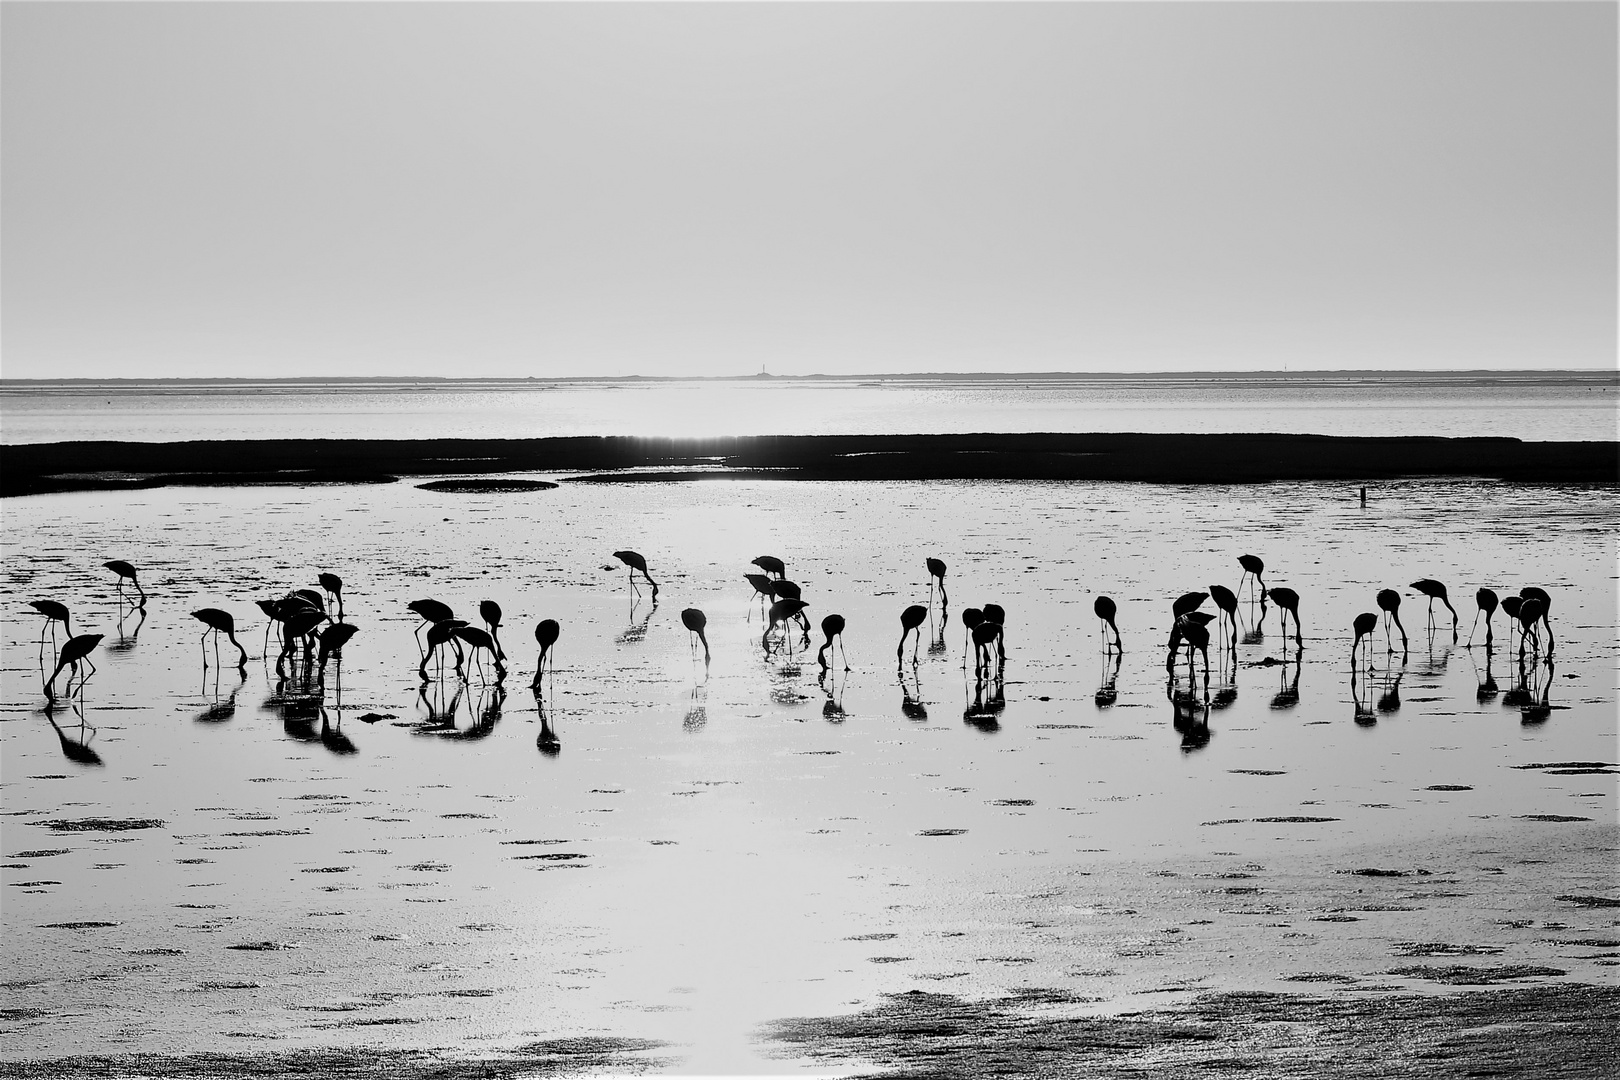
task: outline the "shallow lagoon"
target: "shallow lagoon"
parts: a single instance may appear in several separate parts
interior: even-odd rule
[[[1547,941],[1613,924],[1602,911],[1570,911],[1555,896],[1611,888],[1615,774],[1524,765],[1615,761],[1616,514],[1611,490],[1417,482],[1379,487],[1364,510],[1349,489],[1308,483],[1226,488],[1065,483],[588,483],[517,495],[452,495],[394,486],[188,490],[37,497],[6,502],[3,714],[5,853],[6,1056],[371,1042],[463,1048],[593,1032],[673,1040],[697,1070],[759,1069],[748,1031],[771,1017],[853,1009],[882,992],[920,988],[983,996],[1027,985],[1075,989],[1103,1012],[1219,987],[1282,988],[1302,973],[1348,976],[1347,992],[1424,983],[1389,974],[1400,942],[1464,942],[1498,963],[1558,960],[1571,977],[1602,981],[1601,959]],[[1237,649],[1236,698],[1208,713],[1208,736],[1177,732],[1162,660],[1172,598],[1215,582],[1235,586],[1241,552],[1265,557],[1268,583],[1301,593],[1305,662],[1258,666],[1283,655],[1276,607]],[[361,628],[320,703],[278,690],[252,600],[311,585],[322,569],[344,577],[346,617]],[[1464,648],[1478,585],[1506,593],[1528,583],[1552,592],[1556,661],[1524,669],[1546,717],[1477,696],[1485,650]],[[448,678],[420,696],[408,601],[430,595],[468,614],[486,597],[503,605],[515,668],[503,688]],[[813,651],[765,657],[743,574],[762,552],[785,557],[814,619],[845,614],[852,671],[818,684]],[[31,598],[68,602],[78,631],[108,634],[80,703],[100,765],[69,760],[49,720],[79,736],[74,708],[42,714]],[[976,688],[964,670],[959,608],[989,600],[1008,608],[1008,657],[997,722],[964,722]],[[1356,722],[1348,625],[1383,586],[1401,588],[1412,649],[1356,682],[1374,722]],[[926,556],[948,561],[951,617],[896,678],[899,609],[928,600]],[[253,659],[245,676],[203,669],[195,607],[235,611]],[[561,751],[539,751],[531,629],[545,616],[564,624],[545,714]],[[1098,591],[1118,599],[1126,649],[1107,708],[1094,695],[1110,672],[1090,608]],[[1462,616],[1461,641],[1425,633],[1418,577],[1446,581]],[[139,564],[151,602],[119,627],[110,558]],[[662,587],[657,607],[633,600],[612,550],[641,550]],[[706,679],[678,616],[690,604],[708,612],[714,662]],[[160,828],[61,832],[44,823],[99,818],[161,820]],[[1499,614],[1491,670],[1502,692],[1518,677]]]

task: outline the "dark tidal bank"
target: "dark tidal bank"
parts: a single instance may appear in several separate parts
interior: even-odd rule
[[[982,1003],[917,991],[890,996],[875,1009],[853,1015],[778,1021],[759,1033],[763,1052],[854,1075],[919,1078],[1229,1075],[1288,1078],[1610,1077],[1620,1068],[1620,988],[1580,984],[1490,990],[1435,996],[1380,994],[1357,998],[1246,992],[1208,994],[1189,1004],[1105,1018],[1064,1016],[1064,1007],[1079,999],[1038,989]],[[623,1076],[666,1068],[681,1058],[680,1048],[634,1039],[586,1038],[555,1040],[504,1050],[481,1049],[475,1061],[454,1052],[356,1046],[260,1053],[94,1055],[0,1063],[0,1077],[213,1076],[384,1077],[396,1080],[474,1076],[490,1078],[611,1073]]]
[[[508,440],[272,440],[160,443],[76,442],[6,446],[0,471],[0,496],[189,485],[390,482],[402,476],[458,476],[532,471],[597,473],[579,480],[693,479],[723,477],[817,480],[912,480],[957,479],[1128,481],[1171,483],[1244,483],[1289,480],[1373,481],[1406,476],[1482,477],[1521,482],[1620,483],[1620,442],[1524,442],[1510,438],[1363,438],[1278,434],[963,434],[859,436],[743,436],[693,440],[628,437],[581,437]]]

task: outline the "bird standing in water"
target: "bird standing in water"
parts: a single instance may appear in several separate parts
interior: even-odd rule
[[[779,624],[783,626],[785,638],[791,643],[791,632],[786,625],[796,618],[803,620],[803,612],[808,606],[804,601],[794,598],[777,600],[770,608],[768,626],[762,637],[762,645],[768,657],[770,651],[769,637]]]
[[[70,614],[66,606],[58,602],[49,600],[29,601],[29,606],[46,619],[41,628],[40,645],[40,655],[42,660],[44,641],[48,629],[55,649],[55,623],[59,621],[63,623],[65,633],[71,637]]]
[[[501,624],[502,616],[502,610],[496,602],[489,600],[483,600],[479,606],[480,617],[485,622],[487,630],[493,643],[493,653],[497,660],[504,661],[504,651],[501,647],[498,638],[498,630]]]
[[[95,665],[89,659],[89,654],[103,639],[103,635],[96,634],[71,637],[62,647],[55,670],[45,684],[44,690],[48,699],[54,702],[55,696],[52,688],[56,678],[66,666],[71,669],[68,684],[71,694],[71,682],[74,674],[78,673],[81,662],[91,669],[83,678],[95,673]]]
[[[318,574],[318,582],[328,595],[328,602],[335,602],[337,606],[337,622],[343,622],[342,580],[338,575],[327,572]]]
[[[928,611],[926,607],[919,605],[910,605],[901,612],[900,620],[902,628],[902,635],[897,650],[897,663],[903,664],[903,652],[905,640],[914,631],[918,631],[918,639],[920,643],[920,633],[918,629],[927,617]],[[914,665],[916,662],[916,650],[914,646]]]
[[[1251,574],[1258,583],[1260,588],[1260,596],[1263,600],[1268,593],[1263,581],[1264,563],[1258,556],[1244,554],[1238,557],[1238,561],[1244,572],[1240,580],[1240,584],[1237,594],[1241,595],[1244,583]],[[1251,585],[1251,597],[1253,592]]]
[[[1373,613],[1362,613],[1355,617],[1353,624],[1355,636],[1353,644],[1352,657],[1353,666],[1356,662],[1362,638],[1368,638],[1376,630],[1379,619],[1378,615]],[[1369,654],[1371,649],[1371,643],[1369,639]]]
[[[126,577],[139,593],[139,600],[136,606],[144,608],[147,597],[138,580],[138,572],[132,564],[122,560],[113,560],[104,563],[104,567],[114,572],[118,577],[118,587],[120,600],[123,596],[123,584]]]
[[[614,557],[618,559],[629,568],[629,580],[633,591],[639,592],[635,582],[635,576],[638,570],[651,586],[654,601],[656,601],[659,586],[648,574],[646,559],[637,552],[628,550],[621,550],[613,553]]]
[[[1547,592],[1537,587],[1525,587],[1520,590],[1520,597],[1525,602],[1535,601],[1541,604],[1539,619],[1546,628],[1548,637],[1548,655],[1552,653],[1554,644],[1548,616],[1551,599]]]
[[[1118,629],[1116,623],[1117,608],[1115,602],[1109,597],[1105,595],[1098,595],[1094,601],[1094,612],[1105,626],[1103,633],[1105,648],[1105,652],[1109,651],[1109,644],[1107,634],[1107,629],[1112,628],[1114,635],[1114,646],[1119,652],[1123,652]]]
[[[817,655],[818,664],[824,673],[829,667],[826,654],[834,644],[834,639],[838,637],[840,646],[842,645],[842,635],[845,628],[845,620],[843,616],[838,614],[830,614],[821,620],[821,628],[825,638],[824,644],[819,649]],[[845,663],[845,671],[851,670],[847,662],[847,650],[844,655]]]
[[[1208,587],[1210,597],[1218,608],[1227,618],[1229,622],[1232,643],[1235,649],[1237,631],[1237,612],[1238,604],[1236,596],[1230,589],[1218,584],[1213,584]]]
[[[535,630],[535,637],[540,649],[536,673],[531,686],[537,688],[541,685],[542,677],[547,665],[548,655],[560,636],[560,624],[554,619],[545,619],[538,623]]]
[[[1282,624],[1282,632],[1285,642],[1288,616],[1292,615],[1296,631],[1296,645],[1302,647],[1301,629],[1298,613],[1299,596],[1293,589],[1285,587],[1267,590],[1270,597],[1284,613]]]
[[[683,626],[703,644],[706,669],[710,664],[711,656],[710,651],[706,638],[706,616],[704,612],[695,608],[686,608],[681,611],[680,616]]]
[[[1491,646],[1493,641],[1491,619],[1498,606],[1498,598],[1496,593],[1488,588],[1481,588],[1476,593],[1476,603],[1478,608],[1475,623],[1471,629],[1469,644],[1471,646],[1481,614],[1485,619],[1487,633],[1486,646],[1488,650]]]
[[[204,623],[209,629],[203,634],[205,668],[207,666],[206,643],[209,633],[215,636],[216,658],[217,656],[217,638],[220,633],[225,633],[231,643],[239,649],[240,657],[239,670],[245,669],[248,658],[245,650],[234,636],[234,619],[231,614],[221,609],[211,608],[204,608],[191,613],[193,617]]]
[[[1376,604],[1387,617],[1385,622],[1387,651],[1393,654],[1393,647],[1390,643],[1389,626],[1388,620],[1393,620],[1396,627],[1400,629],[1403,642],[1403,656],[1408,652],[1408,640],[1398,614],[1401,601],[1399,593],[1394,590],[1385,588],[1376,594]]]
[[[945,577],[947,569],[946,564],[938,558],[931,557],[926,559],[926,564],[930,577],[930,598],[932,594],[935,581],[937,580],[942,603],[948,605],[948,599],[945,589]]]
[[[1410,587],[1425,595],[1429,598],[1428,614],[1430,627],[1433,627],[1433,604],[1436,599],[1443,603],[1453,616],[1453,633],[1455,642],[1457,634],[1458,617],[1448,598],[1446,587],[1441,583],[1432,579],[1422,579],[1412,583]]]

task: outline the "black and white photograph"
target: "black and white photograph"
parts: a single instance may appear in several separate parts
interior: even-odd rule
[[[1616,0],[758,0],[0,1],[0,1078],[738,1078],[1610,1078],[1620,1073],[1620,8]]]

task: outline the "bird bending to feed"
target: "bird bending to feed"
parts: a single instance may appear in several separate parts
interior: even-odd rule
[[[1189,592],[1181,595],[1173,602],[1172,609],[1173,618],[1179,618],[1198,609],[1210,594],[1205,592]]]
[[[967,667],[966,651],[971,639],[972,632],[985,621],[983,610],[978,608],[970,607],[962,610],[961,617],[965,632],[963,668]]]
[[[803,600],[790,598],[777,601],[769,609],[769,622],[766,630],[762,637],[762,645],[768,657],[770,651],[769,638],[778,625],[782,625],[789,640],[791,640],[791,634],[787,632],[787,623],[797,617],[802,617],[802,613],[808,606]]]
[[[104,563],[104,567],[114,572],[118,577],[119,597],[123,597],[123,584],[126,577],[139,593],[138,606],[143,608],[148,598],[139,582],[136,568],[131,564],[122,560],[113,560]]]
[[[703,644],[705,657],[705,667],[709,667],[711,656],[710,651],[706,638],[706,616],[704,612],[695,608],[686,608],[681,611],[680,616],[683,626]]]
[[[1546,628],[1548,637],[1548,654],[1552,653],[1554,644],[1548,616],[1551,600],[1550,595],[1545,591],[1537,587],[1525,587],[1520,590],[1520,597],[1524,602],[1535,601],[1541,603],[1540,620]]]
[[[1541,620],[1545,613],[1545,605],[1537,598],[1523,598],[1516,616],[1521,626],[1520,637],[1520,655],[1522,659],[1527,641],[1533,634],[1535,638],[1535,651],[1539,656],[1540,648],[1539,634],[1535,631],[1536,623]]]
[[[1218,608],[1227,618],[1230,624],[1233,645],[1235,649],[1237,629],[1237,610],[1238,604],[1236,596],[1230,589],[1218,584],[1208,586],[1209,596]]]
[[[1122,646],[1116,622],[1117,608],[1115,602],[1109,597],[1105,595],[1098,595],[1094,601],[1094,612],[1105,626],[1103,633],[1106,653],[1109,647],[1107,635],[1107,629],[1112,629],[1114,634],[1114,647],[1122,652]]]
[[[1173,676],[1176,661],[1179,656],[1181,646],[1185,644],[1188,649],[1189,679],[1195,679],[1194,655],[1193,650],[1197,649],[1203,653],[1205,664],[1205,680],[1207,685],[1209,677],[1208,645],[1209,635],[1205,624],[1188,618],[1181,618],[1173,625],[1168,650],[1166,668]]]
[[[493,653],[498,660],[504,660],[505,656],[498,639],[498,630],[501,624],[502,610],[496,602],[489,600],[483,600],[479,606],[480,618],[484,621],[487,630],[493,642]]]
[[[204,645],[204,662],[207,667],[206,642],[209,635],[214,634],[217,655],[217,638],[220,633],[225,633],[231,644],[238,648],[240,654],[239,669],[245,669],[248,657],[245,650],[234,636],[234,619],[231,614],[221,609],[213,608],[205,608],[191,612],[192,616],[202,622],[208,627],[201,639]]]
[[[765,574],[744,574],[745,578],[753,588],[762,605],[773,598],[772,589],[773,580]],[[752,606],[747,617],[751,619]]]
[[[757,567],[766,573],[773,575],[779,579],[785,577],[785,564],[780,558],[764,555],[751,560],[751,564]]]
[[[1005,661],[1005,612],[1002,606],[998,604],[990,603],[984,605],[982,609],[986,623],[994,625],[995,631],[994,639],[997,649],[997,653],[1000,660]]]
[[[1379,619],[1378,615],[1373,613],[1362,613],[1355,617],[1353,624],[1353,628],[1355,635],[1352,652],[1352,660],[1354,665],[1362,638],[1368,638],[1376,630]],[[1371,643],[1369,639],[1369,653],[1370,651]]]
[[[547,664],[548,657],[560,634],[560,625],[555,619],[543,619],[536,625],[535,638],[540,647],[539,658],[537,662],[537,670],[531,687],[539,687]]]
[[[1455,639],[1459,620],[1457,614],[1449,601],[1446,588],[1443,584],[1432,579],[1422,579],[1412,583],[1410,587],[1425,595],[1429,598],[1429,624],[1433,626],[1433,602],[1437,599],[1444,604],[1453,617],[1453,630]]]
[[[426,636],[427,650],[423,656],[418,672],[425,683],[429,678],[426,669],[427,662],[444,646],[448,645],[454,650],[456,657],[455,670],[459,675],[463,659],[463,654],[454,630],[467,624],[462,620],[449,618],[434,622],[429,628]],[[440,662],[442,667],[442,656]]]
[[[69,684],[70,693],[72,677],[78,672],[81,662],[90,668],[83,678],[95,673],[95,665],[89,659],[89,654],[103,639],[103,635],[97,634],[73,636],[62,647],[55,670],[45,684],[44,690],[49,700],[54,701],[53,683],[64,667],[70,667]]]
[[[1264,563],[1258,556],[1244,554],[1238,557],[1238,561],[1244,572],[1236,594],[1241,595],[1244,583],[1251,574],[1258,583],[1260,588],[1260,596],[1263,600],[1268,593],[1263,581]]]
[[[337,622],[343,622],[342,580],[338,575],[327,572],[318,574],[317,581],[325,591],[331,601],[335,601],[337,608]]]
[[[496,648],[492,635],[485,630],[468,625],[463,622],[451,629],[452,635],[469,646],[475,664],[479,664],[479,650],[486,650],[490,653],[498,681],[504,680],[506,672],[501,657]],[[460,668],[460,658],[458,657],[458,672]]]
[[[1498,598],[1496,593],[1488,588],[1482,588],[1476,591],[1476,602],[1478,609],[1475,622],[1471,630],[1469,644],[1471,645],[1479,622],[1480,616],[1484,616],[1487,633],[1486,647],[1490,648],[1493,641],[1491,619],[1498,606]]]
[[[838,637],[840,646],[842,645],[842,635],[846,625],[844,617],[838,614],[830,614],[821,620],[821,629],[825,638],[824,644],[819,649],[817,655],[818,664],[824,673],[830,667],[825,654],[834,644],[834,639]],[[844,654],[846,671],[851,670],[847,662],[847,650]]]
[[[900,620],[902,628],[902,635],[897,648],[897,663],[903,663],[903,652],[905,640],[916,630],[917,639],[920,644],[920,625],[927,619],[928,609],[920,605],[910,605],[901,612]],[[914,645],[914,665],[916,662],[916,649]]]
[[[930,577],[930,593],[932,593],[935,580],[937,580],[941,598],[943,604],[948,604],[945,588],[945,577],[947,569],[945,562],[937,558],[931,557],[926,559],[926,564]]]
[[[1403,643],[1403,656],[1408,650],[1408,641],[1398,613],[1401,601],[1400,595],[1394,590],[1385,588],[1376,594],[1376,605],[1387,615],[1385,624],[1387,651],[1393,654],[1393,647],[1390,643],[1389,626],[1388,620],[1392,619],[1396,627],[1400,629]]]
[[[1285,586],[1268,590],[1270,598],[1283,610],[1282,631],[1285,642],[1288,617],[1292,616],[1295,625],[1296,635],[1296,645],[1302,646],[1301,630],[1298,613],[1299,595],[1293,590]]]
[[[329,659],[336,659],[341,662],[343,648],[354,635],[358,632],[358,628],[351,624],[341,623],[331,623],[319,634],[319,668],[323,673]]]
[[[645,558],[637,552],[626,550],[620,550],[612,554],[629,568],[629,578],[632,590],[638,592],[635,581],[635,576],[638,571],[644,576],[651,586],[654,600],[656,600],[659,588],[648,572]]]
[[[71,637],[70,614],[68,608],[59,602],[48,600],[29,601],[29,606],[44,618],[45,622],[41,624],[41,632],[40,641],[42,650],[47,629],[54,639],[54,624],[59,621],[63,623],[65,632]]]
[[[974,649],[976,679],[981,676],[991,666],[992,658],[991,646],[997,641],[1000,635],[1000,627],[986,619],[974,627],[971,633]]]
[[[433,599],[423,599],[414,601],[407,605],[407,609],[418,615],[424,622],[413,631],[417,636],[419,651],[422,647],[420,635],[423,628],[454,618],[453,611],[448,605]]]

